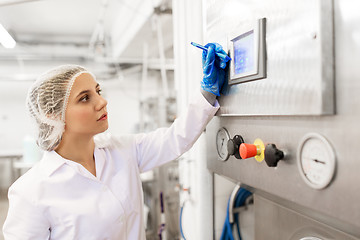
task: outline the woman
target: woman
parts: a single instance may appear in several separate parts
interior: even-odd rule
[[[192,146],[219,107],[213,106],[220,89],[224,81],[223,76],[224,60],[215,58],[217,51],[224,51],[216,44],[210,44],[207,54],[203,54],[205,76],[202,83],[202,94],[190,104],[187,113],[176,120],[170,128],[161,128],[151,133],[117,137],[106,135],[94,137],[108,129],[106,101],[101,95],[101,89],[94,76],[83,67],[72,65],[61,66],[46,73],[39,78],[29,91],[27,102],[30,113],[35,119],[39,130],[38,144],[45,152],[42,160],[14,183],[9,190],[9,212],[3,228],[5,239],[95,239],[145,239],[145,232],[143,224],[143,199],[142,186],[139,174],[177,158]]]

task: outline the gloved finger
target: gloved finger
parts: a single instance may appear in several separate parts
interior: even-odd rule
[[[214,66],[215,60],[215,48],[214,50],[213,45],[209,45],[211,46],[208,46],[208,50],[207,51],[203,51],[203,73],[205,74],[209,74],[211,73]]]
[[[217,53],[222,53],[225,57],[227,54],[224,50],[220,44],[216,43],[209,43],[204,46],[206,47],[210,47],[211,45],[214,49],[216,54]],[[215,57],[217,61],[216,62],[216,66],[221,68],[225,70],[226,64],[229,60],[218,56],[217,54],[216,57]]]
[[[204,68],[206,60],[207,60],[208,51],[203,51],[202,54],[202,64],[203,68]]]
[[[206,59],[208,59],[208,57],[212,57],[215,58],[215,44],[211,43],[209,43],[205,45],[205,48],[209,49],[207,51],[203,51],[202,53],[203,65],[205,64]]]
[[[217,43],[213,43],[215,46],[215,50],[217,53],[221,53],[226,54],[226,53],[223,49],[221,45]]]
[[[225,55],[227,55],[227,54],[223,49],[221,45],[217,43],[209,43],[205,45],[205,48],[209,48],[211,45],[212,49],[213,47],[216,53],[221,53]]]
[[[216,53],[220,53],[224,55],[225,57],[227,54],[223,49],[221,45],[217,43],[214,43],[215,47],[215,51]],[[219,59],[219,66],[220,68],[225,69],[226,65],[229,60],[218,56],[217,58]]]
[[[211,46],[211,47],[215,49],[216,47],[216,43],[207,43],[205,46],[205,48],[207,48]]]

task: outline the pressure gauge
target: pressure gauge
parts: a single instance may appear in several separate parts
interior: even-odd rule
[[[315,133],[309,133],[304,136],[299,147],[298,152],[298,167],[301,175],[305,181],[308,185],[315,189],[322,189],[326,187],[331,181],[335,173],[336,161],[335,154],[330,144],[324,137],[319,134]]]
[[[219,159],[219,160],[224,161],[225,161],[229,158],[229,154],[227,148],[227,143],[230,138],[230,136],[228,132],[225,128],[222,128],[218,130],[216,137],[216,146]]]

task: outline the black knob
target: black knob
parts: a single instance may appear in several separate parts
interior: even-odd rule
[[[244,141],[243,138],[239,135],[235,135],[233,139],[229,139],[227,143],[227,148],[229,155],[234,155],[237,159],[241,159],[240,153],[239,150],[240,144],[245,142]]]
[[[282,159],[284,158],[284,152],[278,149],[277,148],[275,144],[268,144],[265,149],[265,160],[268,166],[271,167],[276,167],[278,162]]]

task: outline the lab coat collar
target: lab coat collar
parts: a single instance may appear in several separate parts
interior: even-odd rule
[[[58,154],[54,151],[46,151],[44,154],[40,164],[44,170],[47,176],[49,176],[52,174],[65,163],[65,159],[63,158]]]
[[[103,170],[105,165],[106,157],[104,151],[99,151],[101,150],[96,147],[95,146],[94,154],[96,169],[96,177],[99,179],[101,179]]]
[[[52,174],[64,164],[66,164],[66,159],[65,159],[57,153],[54,151],[46,151],[43,156],[43,157],[41,161],[41,165],[45,172],[48,177]],[[104,167],[105,162],[105,158],[104,153],[103,153],[96,147],[95,146],[94,152],[94,156],[96,160],[95,163],[96,163],[97,175],[100,177]]]

